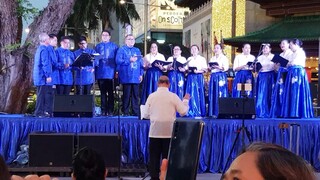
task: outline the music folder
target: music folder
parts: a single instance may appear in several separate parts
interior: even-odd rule
[[[186,63],[182,63],[178,61],[175,61],[176,65],[177,68],[182,67],[180,68],[184,68],[190,61],[191,60],[187,61]]]
[[[83,53],[81,54],[77,57],[72,65],[73,66],[78,67],[93,66],[92,57],[90,54],[86,53]]]
[[[210,67],[215,66],[219,66],[219,63],[217,62],[209,62],[209,65]]]
[[[250,66],[249,67],[254,63],[250,61],[249,62],[248,61],[246,65]]]
[[[197,71],[197,67],[192,67],[188,66],[190,67],[188,68],[190,72],[194,72],[196,69]]]
[[[159,64],[163,66],[171,64],[172,62],[157,60],[155,60],[152,64],[151,63],[152,67],[157,67],[156,64]]]
[[[279,55],[274,55],[274,56],[271,61],[275,63],[275,64],[280,63],[281,68],[282,67],[286,67],[289,61],[281,56]]]

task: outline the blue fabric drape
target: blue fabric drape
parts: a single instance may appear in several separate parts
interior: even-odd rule
[[[149,95],[157,90],[158,85],[157,85],[159,78],[162,74],[162,71],[158,68],[154,67],[150,67],[146,72],[143,80],[143,84],[141,98],[141,104],[143,104],[144,105]]]
[[[267,72],[259,72],[257,80],[256,89],[256,113],[257,117],[259,117],[266,118],[270,116],[271,100],[272,93],[274,85],[274,80],[275,82],[274,75],[274,71],[271,71]]]
[[[218,99],[222,97],[227,97],[228,89],[227,85],[228,83],[227,77],[225,72],[217,72],[215,73],[211,73],[209,85],[209,92],[208,97],[209,95],[208,106],[208,116],[212,116],[217,117],[218,115]]]
[[[248,83],[252,84],[253,82],[253,76],[251,71],[249,70],[241,70],[237,72],[233,82],[232,89],[232,97],[242,97],[241,95],[241,91],[238,91],[237,88],[237,84],[239,83],[243,84],[244,83]],[[252,97],[253,95],[252,91],[248,91],[246,92],[248,96],[248,97]]]
[[[24,144],[28,144],[28,134],[32,132],[43,131],[47,131],[61,133],[118,133],[118,125],[117,118],[48,118],[44,119],[40,118],[36,118],[18,117],[14,118],[8,117],[0,117],[0,154],[3,155],[7,163],[11,163],[16,158],[20,145]],[[299,154],[313,166],[318,172],[320,169],[320,162],[319,158],[320,150],[320,119],[305,119],[301,120],[293,119],[258,119],[254,120],[246,120],[245,124],[253,141],[260,141],[274,143],[284,146],[289,149],[289,128],[280,130],[278,125],[282,123],[296,124],[300,124],[300,135]],[[205,125],[199,160],[199,167],[198,172],[221,172],[224,167],[238,131],[241,126],[242,121],[235,119],[224,120],[214,119],[204,119]],[[128,117],[130,118],[121,118],[121,134],[123,138],[122,147],[122,153],[126,155],[128,159],[128,163],[148,163],[148,141],[149,121],[143,121]],[[241,133],[239,139],[236,143],[236,147],[232,153],[231,161],[242,151],[242,135]],[[293,133],[292,150],[296,149],[297,126],[293,126]],[[245,142],[248,146],[248,140],[245,135]]]
[[[191,97],[191,98],[189,101],[189,107],[188,116],[190,117],[205,116],[206,114],[205,98],[204,83],[204,78],[203,74],[201,74],[189,73],[187,77],[186,86],[186,93],[189,93]]]
[[[270,118],[271,117],[281,117],[281,107],[283,106],[284,94],[284,87],[287,73],[287,69],[282,67],[280,67],[278,71],[276,81],[273,90],[271,100]]]
[[[185,76],[183,72],[179,72],[178,70],[171,70],[170,72],[169,70],[168,77],[170,82],[170,86],[169,88],[170,92],[176,93],[179,97],[181,99],[183,99],[185,87]]]
[[[284,117],[289,117],[308,118],[312,118],[313,116],[313,109],[311,96],[309,84],[307,77],[307,75],[305,69],[301,66],[292,66],[288,68],[288,73],[286,79],[284,91],[284,100],[283,105],[281,111],[281,116]]]

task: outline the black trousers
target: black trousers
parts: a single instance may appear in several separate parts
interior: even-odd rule
[[[72,85],[56,85],[56,89],[57,95],[69,95],[71,91],[72,87]]]
[[[39,116],[43,116],[46,110],[46,105],[51,102],[49,102],[47,94],[52,88],[52,86],[43,85],[41,86],[37,86],[37,96],[35,110],[34,115]]]
[[[113,79],[100,79],[98,80],[98,84],[101,94],[101,109],[102,113],[109,113],[107,114],[113,113],[114,109],[114,96],[113,89],[114,91],[113,83]]]
[[[139,84],[122,84],[123,86],[123,105],[122,110],[124,114],[129,114],[130,102],[131,100],[131,104],[133,115],[138,115],[140,114],[139,101]]]
[[[163,159],[168,157],[169,146],[170,142],[170,138],[149,138],[149,166],[148,166],[151,179],[152,180],[159,180],[160,166],[160,161]]]
[[[54,101],[55,91],[56,89],[51,86],[50,87],[52,88],[48,88],[45,98],[45,111],[49,113],[50,114],[52,114],[53,110],[53,105]]]
[[[76,94],[79,95],[90,95],[91,93],[92,84],[88,84],[90,85],[76,85]]]

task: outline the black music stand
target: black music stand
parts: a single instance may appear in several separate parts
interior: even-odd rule
[[[77,57],[72,65],[74,67],[80,67],[78,68],[88,66],[93,66],[93,64],[92,60],[94,57],[87,53],[83,53],[81,54]]]
[[[233,143],[229,154],[227,158],[227,161],[222,172],[222,174],[221,178],[222,180],[224,174],[226,171],[227,166],[230,160],[232,153],[234,150],[240,135],[241,134],[242,134],[241,138],[242,146],[242,150],[245,150],[245,136],[246,136],[251,144],[252,140],[250,133],[245,125],[245,121],[246,117],[251,119],[255,119],[255,103],[254,98],[250,98],[247,96],[244,84],[242,84],[241,87],[240,91],[241,91],[242,98],[220,98],[219,101],[219,110],[222,106],[222,109],[220,110],[224,110],[223,106],[228,109],[230,113],[229,114],[233,115],[234,118],[239,118],[241,115],[242,119],[242,122],[241,127],[237,130],[237,134],[235,139]],[[242,111],[240,115],[240,109],[242,106]]]

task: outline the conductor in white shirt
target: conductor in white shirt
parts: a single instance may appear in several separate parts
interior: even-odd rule
[[[187,114],[189,107],[188,102],[189,104],[190,95],[186,94],[182,101],[176,94],[169,91],[170,82],[167,76],[160,76],[158,82],[158,86],[157,91],[149,95],[149,96],[144,107],[144,112],[141,113],[143,118],[150,119],[149,142],[149,172],[152,180],[159,180],[160,164],[160,158],[162,159],[167,158],[169,149],[170,139],[172,135],[173,124],[176,119],[176,111],[182,116]]]

